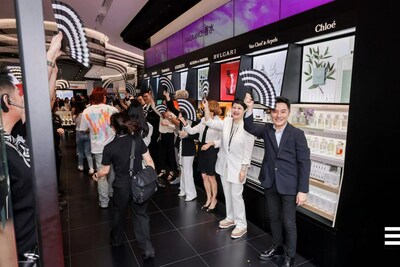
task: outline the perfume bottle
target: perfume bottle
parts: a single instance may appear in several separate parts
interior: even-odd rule
[[[351,78],[352,74],[353,61],[354,39],[356,38],[352,35],[349,39],[349,54],[338,58],[337,64],[336,87],[336,93],[335,98],[336,102],[343,103],[349,103],[350,101]]]
[[[318,152],[319,150],[320,145],[318,137],[315,137],[312,143],[312,152]]]
[[[327,114],[325,121],[325,129],[332,129],[332,119],[330,114]]]
[[[342,141],[338,141],[336,145],[336,153],[335,151],[336,156],[343,156],[343,143]]]
[[[225,84],[226,94],[229,95],[230,95],[231,85],[232,84],[231,73],[230,69],[227,69],[226,72]]]
[[[335,145],[333,140],[329,140],[327,147],[327,154],[330,155],[334,155],[335,153]]]
[[[300,112],[298,119],[298,124],[303,126],[306,125],[306,120],[304,112]]]
[[[332,129],[336,130],[340,130],[340,119],[338,114],[336,114],[333,119],[332,122]]]
[[[327,144],[328,144],[325,138],[322,138],[320,143],[319,152],[319,153],[324,154],[328,153],[327,152]]]
[[[323,113],[320,113],[318,117],[317,126],[319,128],[324,128],[325,126],[325,118]]]
[[[230,86],[230,95],[235,95],[235,88],[236,90],[235,85],[234,74],[232,73],[230,73],[230,77],[231,81]]]
[[[341,118],[341,124],[340,129],[344,131],[347,131],[348,117],[347,115],[343,115]]]

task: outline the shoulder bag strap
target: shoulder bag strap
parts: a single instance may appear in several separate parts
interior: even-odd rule
[[[132,141],[131,153],[130,158],[130,167],[129,172],[131,178],[133,175],[134,162],[135,154],[135,140],[133,136]]]

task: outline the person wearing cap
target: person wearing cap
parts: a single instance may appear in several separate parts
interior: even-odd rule
[[[204,97],[203,101],[204,111],[204,116],[208,127],[222,130],[222,137],[219,149],[215,170],[220,176],[221,181],[225,198],[226,213],[226,217],[219,222],[219,227],[223,229],[235,227],[231,233],[231,238],[236,239],[242,237],[247,231],[247,224],[245,206],[242,194],[247,175],[247,170],[250,164],[254,143],[254,136],[245,131],[243,127],[243,116],[247,106],[241,99],[236,99],[232,102],[231,117],[226,117],[221,121],[211,119],[208,100]]]
[[[96,169],[100,171],[101,165],[104,146],[111,142],[114,138],[115,134],[110,125],[110,118],[113,113],[118,113],[118,109],[110,105],[106,104],[107,98],[107,92],[105,88],[101,87],[97,87],[93,89],[91,96],[92,105],[88,107],[82,112],[82,116],[80,126],[77,130],[82,131],[90,130],[91,150],[95,160]],[[108,208],[110,198],[113,195],[112,184],[114,180],[114,172],[112,166],[111,169],[107,176],[99,177],[97,182],[99,199],[99,206],[104,209]]]

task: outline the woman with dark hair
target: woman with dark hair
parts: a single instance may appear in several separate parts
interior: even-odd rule
[[[128,109],[128,114],[131,119],[138,122],[142,130],[141,135],[147,147],[148,146],[149,146],[151,139],[151,138],[153,131],[153,126],[148,122],[147,121],[144,115],[144,112],[141,104],[137,99],[133,99],[135,100],[132,100],[130,105]]]
[[[206,124],[208,127],[222,130],[222,138],[216,164],[215,170],[220,176],[225,198],[226,212],[226,218],[219,222],[219,227],[223,229],[236,226],[231,234],[231,238],[235,239],[243,236],[247,231],[247,224],[244,200],[242,196],[243,190],[243,186],[246,180],[247,170],[250,164],[251,157],[254,144],[254,136],[245,131],[243,119],[244,113],[247,107],[243,100],[235,99],[232,103],[231,116],[221,121],[211,119],[209,104],[207,100],[203,98],[204,113]]]
[[[115,174],[115,179],[113,183],[114,195],[113,199],[114,209],[114,213],[112,229],[110,235],[110,241],[112,246],[119,246],[128,241],[125,237],[124,230],[126,219],[126,212],[129,205],[132,209],[134,230],[138,245],[143,251],[144,259],[154,258],[155,252],[150,237],[149,222],[149,218],[146,212],[148,202],[141,204],[137,204],[133,202],[130,188],[130,177],[129,173],[130,165],[130,159],[132,143],[133,138],[135,142],[134,163],[133,171],[138,173],[142,168],[142,161],[144,160],[145,164],[154,168],[154,163],[145,144],[141,135],[142,129],[139,121],[132,119],[125,113],[116,113],[111,116],[110,120],[111,126],[116,135],[113,141],[108,144],[104,147],[102,161],[102,168],[95,173],[92,177],[93,181],[98,181],[100,177],[107,175],[112,164]]]

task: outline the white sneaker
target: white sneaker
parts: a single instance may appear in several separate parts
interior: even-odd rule
[[[78,164],[78,170],[83,171],[84,169],[84,167],[83,166],[79,166]]]
[[[178,195],[178,197],[182,197],[186,196],[185,192],[181,191]]]
[[[180,183],[180,178],[178,177],[176,178],[172,181],[170,183],[171,185],[175,185]]]
[[[95,171],[93,170],[95,169],[91,168],[89,170],[89,175],[93,175]]]
[[[241,237],[248,231],[246,230],[248,229],[244,228],[235,227],[231,234],[231,238],[236,239]]]
[[[225,229],[236,225],[234,221],[229,220],[225,218],[226,219],[221,220],[219,223],[219,228]]]

